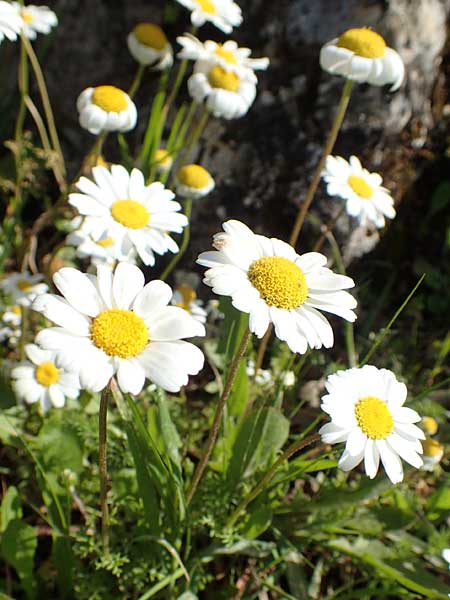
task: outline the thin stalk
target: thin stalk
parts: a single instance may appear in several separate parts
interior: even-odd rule
[[[299,209],[289,241],[292,246],[296,246],[305,218],[318,186],[322,172],[324,168],[327,156],[331,153],[339,131],[343,121],[349,101],[353,85],[352,81],[346,79],[335,118],[327,138],[323,152],[312,179],[304,200]]]
[[[107,460],[107,412],[110,389],[110,383],[102,390],[101,395],[99,413],[99,464],[100,486],[100,499],[102,520],[101,524],[103,548],[105,556],[109,557],[109,512],[107,499],[108,485]]]
[[[189,160],[192,151],[202,135],[207,124],[209,118],[209,114],[208,110],[205,105],[202,110],[201,115],[195,127],[188,137],[186,149],[182,153],[182,163],[186,164]]]
[[[313,248],[312,252],[320,252],[321,249],[326,239],[328,234],[332,231],[338,220],[343,213],[345,209],[345,204],[344,204],[333,219],[327,224],[322,226],[322,235],[318,240]]]
[[[188,220],[188,222],[183,231],[182,241],[180,245],[179,251],[174,255],[160,277],[161,281],[165,281],[172,272],[184,254],[188,246],[190,237],[190,224],[192,208],[192,199],[186,199],[185,204],[185,214]]]
[[[250,331],[247,328],[242,337],[238,347],[233,357],[221,397],[217,406],[212,426],[209,434],[204,452],[195,470],[191,486],[187,495],[186,505],[189,506],[200,482],[207,465],[215,444],[218,434],[222,415],[228,399],[237,374],[240,362],[244,355],[251,335]]]
[[[128,92],[129,97],[133,99],[137,91],[140,86],[145,69],[144,65],[139,64],[138,68],[131,86]]]
[[[284,452],[280,456],[266,473],[263,478],[259,481],[245,498],[241,502],[232,514],[227,523],[226,527],[231,528],[237,520],[242,511],[251,503],[268,484],[276,472],[279,466],[281,465],[299,451],[317,441],[321,439],[319,433],[315,433],[310,436],[296,441]]]
[[[164,126],[166,117],[165,109],[163,104],[166,93],[169,71],[167,69],[161,72],[161,76],[159,81],[158,88],[153,100],[148,122],[139,157],[140,166],[147,171],[148,167],[153,161],[155,151],[158,147]]]
[[[20,53],[18,73],[18,86],[20,94],[20,100],[18,113],[15,128],[15,134],[16,150],[15,154],[16,174],[15,198],[12,212],[15,212],[16,207],[20,206],[22,195],[21,191],[22,177],[22,168],[21,164],[22,152],[22,142],[23,130],[26,112],[25,99],[28,93],[29,80],[28,71],[28,63],[24,41],[24,36],[21,36]]]
[[[188,60],[184,58],[179,64],[177,73],[175,81],[170,94],[164,106],[166,114],[168,113],[178,93],[183,78],[187,68]]]
[[[253,381],[255,381],[257,373],[258,373],[262,366],[265,354],[271,334],[273,330],[273,323],[269,323],[269,326],[260,343],[259,346],[255,363],[255,370],[253,378]]]

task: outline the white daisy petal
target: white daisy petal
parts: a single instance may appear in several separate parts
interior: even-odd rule
[[[145,372],[138,360],[121,360],[117,372],[117,379],[120,389],[125,393],[130,393],[136,395],[140,393],[144,385],[145,379]]]
[[[118,308],[124,309],[128,309],[136,297],[143,288],[145,283],[145,279],[141,270],[134,265],[125,263],[119,263],[114,273],[112,285],[112,291],[115,304]]]
[[[66,299],[68,303],[81,313],[88,316],[95,317],[102,309],[102,302],[96,289],[86,275],[75,269],[70,267],[64,267],[53,275],[54,284]]]

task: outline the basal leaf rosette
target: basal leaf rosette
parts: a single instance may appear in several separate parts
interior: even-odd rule
[[[325,266],[327,261],[324,255],[314,252],[298,255],[293,247],[278,239],[255,234],[244,224],[234,219],[223,223],[224,233],[215,234],[213,244],[217,251],[203,252],[196,261],[209,269],[205,273],[204,282],[211,287],[215,293],[231,297],[234,308],[249,314],[249,329],[259,337],[263,336],[272,321],[275,327],[275,334],[280,340],[285,341],[293,352],[305,353],[308,347],[318,349],[322,347],[331,348],[334,342],[333,331],[330,324],[320,311],[332,313],[352,322],[357,318],[353,311],[357,303],[351,295],[343,290],[355,287],[352,278],[334,273]]]
[[[400,458],[419,469],[424,463],[419,455],[424,452],[420,440],[426,439],[423,431],[414,424],[420,421],[421,417],[416,411],[403,406],[407,396],[407,387],[397,380],[394,373],[386,369],[379,369],[371,365],[360,367],[341,371],[329,376],[326,382],[327,395],[323,396],[321,408],[331,417],[331,422],[323,426],[320,430],[323,442],[330,444],[346,442],[345,449],[337,465],[345,471],[349,471],[364,461],[365,472],[371,479],[375,477],[378,471],[380,459],[389,478],[394,484],[403,480],[403,468]]]
[[[35,341],[45,349],[54,351],[61,365],[78,373],[82,388],[98,392],[107,385],[112,376],[116,375],[119,387],[124,392],[138,394],[142,389],[146,378],[169,392],[176,392],[188,382],[188,375],[195,375],[203,368],[204,359],[202,351],[183,338],[205,335],[205,327],[180,307],[168,306],[172,297],[172,289],[162,281],[155,280],[145,284],[143,272],[137,267],[126,263],[119,263],[114,272],[105,265],[97,266],[97,276],[87,275],[73,268],[61,268],[53,277],[55,285],[62,295],[44,294],[37,299],[32,308],[57,325],[39,332]]]

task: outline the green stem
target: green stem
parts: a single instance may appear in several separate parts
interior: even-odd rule
[[[165,112],[168,113],[171,107],[177,96],[183,78],[187,68],[188,60],[184,58],[180,63],[178,69],[175,81],[170,94],[165,104]]]
[[[191,153],[203,133],[206,126],[209,118],[209,114],[208,110],[205,105],[202,109],[201,115],[193,131],[189,133],[188,139],[186,143],[186,149],[182,151],[182,156],[180,166],[188,163]]]
[[[188,222],[183,231],[182,241],[180,245],[179,251],[174,255],[160,277],[161,281],[166,281],[168,277],[172,272],[184,254],[188,246],[190,237],[190,225],[192,206],[192,199],[186,199],[185,206],[185,214],[188,220]]]
[[[100,486],[100,499],[102,520],[101,524],[103,548],[105,556],[109,557],[109,512],[107,499],[108,485],[107,460],[107,410],[110,391],[110,383],[101,392],[99,412],[99,464]]]
[[[20,51],[18,74],[18,85],[20,96],[20,100],[18,113],[15,128],[15,134],[16,150],[15,154],[16,174],[15,199],[12,212],[16,212],[16,207],[20,206],[22,195],[21,191],[22,179],[22,168],[21,164],[23,145],[22,137],[26,111],[25,99],[28,93],[29,80],[28,73],[28,63],[24,41],[24,36],[21,36]]]
[[[138,68],[131,86],[128,92],[129,97],[133,99],[142,81],[143,74],[145,70],[145,66],[140,64],[139,64]]]
[[[242,337],[238,347],[233,357],[223,391],[216,409],[213,423],[209,434],[204,452],[196,468],[186,502],[188,507],[191,502],[203,475],[214,447],[218,434],[222,415],[233,386],[238,370],[240,362],[244,355],[251,335],[250,331],[247,328]]]
[[[270,481],[276,472],[279,466],[281,465],[299,451],[317,441],[321,439],[319,433],[315,433],[310,436],[296,441],[281,455],[258,483],[251,491],[241,502],[232,514],[227,523],[226,527],[230,528],[234,525],[242,511],[254,500]]]
[[[339,131],[343,121],[349,101],[353,85],[353,81],[346,80],[342,93],[335,118],[325,144],[323,152],[312,179],[304,200],[299,209],[289,241],[294,248],[297,242],[307,213],[321,178],[321,174],[324,168],[327,157],[331,153]]]

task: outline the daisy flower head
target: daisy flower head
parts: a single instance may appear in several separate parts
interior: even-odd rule
[[[271,321],[274,325],[276,337],[287,343],[291,351],[303,354],[309,348],[332,347],[334,340],[333,331],[328,321],[319,311],[329,312],[352,322],[357,318],[354,312],[357,302],[345,289],[354,287],[353,279],[336,273],[325,267],[327,260],[324,255],[314,252],[298,255],[293,247],[278,239],[255,234],[244,224],[234,219],[223,224],[224,233],[215,234],[213,244],[217,251],[201,253],[197,260],[199,264],[208,267],[203,281],[217,294],[231,296],[233,305],[236,309],[249,314],[249,329],[260,338],[264,335]]]
[[[394,206],[394,202],[388,190],[382,186],[382,177],[377,173],[371,173],[363,168],[357,156],[351,156],[349,162],[339,156],[328,156],[322,176],[327,185],[327,193],[332,196],[338,196],[346,201],[346,210],[349,215],[358,219],[361,225],[365,226],[369,222],[373,223],[378,229],[385,226],[385,218],[392,219],[397,215]]]
[[[39,402],[43,413],[47,413],[51,407],[63,407],[65,403],[65,398],[78,398],[80,388],[78,375],[61,367],[59,363],[55,352],[41,349],[36,344],[26,344],[25,351],[29,361],[25,361],[11,370],[11,376],[13,380],[13,388],[18,398],[28,404]]]
[[[122,165],[113,165],[108,169],[99,165],[92,169],[93,181],[81,176],[75,187],[82,193],[73,193],[69,195],[69,203],[73,206],[85,217],[84,228],[96,240],[112,240],[117,251],[115,258],[120,261],[134,249],[144,264],[152,266],[155,264],[155,254],[161,255],[169,251],[173,253],[178,252],[178,244],[170,237],[169,232],[181,233],[188,222],[186,216],[180,213],[181,205],[173,200],[174,194],[158,181],[146,186],[142,172],[136,168],[129,173]]]
[[[5,295],[11,296],[13,303],[25,307],[29,307],[37,296],[48,291],[48,286],[42,282],[44,276],[40,274],[32,275],[27,272],[22,273],[13,273],[4,278],[0,283],[0,288]]]
[[[18,305],[14,305],[5,310],[2,316],[2,322],[9,324],[14,327],[20,327],[22,320],[22,308]]]
[[[425,433],[426,434],[431,436],[436,434],[439,428],[439,426],[436,420],[432,417],[428,416],[424,416],[421,420],[420,424]]]
[[[174,305],[183,309],[189,313],[193,318],[201,323],[205,323],[207,318],[207,313],[203,306],[203,302],[197,298],[197,294],[193,287],[185,283],[177,285],[174,291],[171,302]]]
[[[349,471],[364,461],[366,474],[372,479],[377,475],[380,458],[387,475],[393,484],[403,480],[403,468],[400,458],[419,469],[424,464],[420,456],[423,452],[420,440],[426,439],[423,431],[415,425],[422,418],[416,411],[403,406],[407,395],[406,385],[397,380],[393,372],[370,365],[336,372],[328,377],[325,386],[328,393],[322,397],[322,408],[331,418],[331,422],[319,429],[323,443],[332,444],[346,441],[346,447],[337,465],[344,471]]]
[[[146,378],[169,392],[176,392],[188,382],[188,375],[195,375],[202,369],[204,361],[203,353],[195,346],[182,338],[205,335],[205,328],[186,311],[174,306],[169,306],[173,292],[165,282],[154,280],[145,285],[144,275],[138,267],[121,261],[113,271],[105,265],[97,266],[97,276],[89,276],[73,268],[63,267],[53,277],[55,285],[63,297],[51,294],[41,295],[32,307],[57,325],[39,332],[36,340],[44,348],[55,352],[62,365],[78,372],[82,389],[100,391],[107,385],[112,376],[116,375],[119,387],[125,393],[138,394],[142,389]]]
[[[444,453],[444,446],[436,440],[428,438],[422,441],[423,455],[423,464],[422,468],[427,471],[431,471],[434,469],[435,465],[439,463],[443,457]]]
[[[0,43],[6,38],[11,41],[15,41],[20,33],[24,23],[17,10],[12,4],[3,0],[0,0]]]
[[[191,12],[191,23],[196,27],[200,27],[208,21],[225,33],[231,33],[233,27],[239,26],[242,22],[242,12],[240,7],[232,0],[176,0]]]
[[[208,40],[203,43],[190,33],[186,33],[182,36],[177,37],[177,42],[182,46],[182,50],[178,54],[178,58],[206,62],[220,67],[224,70],[234,72],[242,79],[249,79],[255,83],[257,80],[254,70],[266,70],[269,64],[269,59],[265,57],[256,59],[250,58],[251,50],[248,48],[240,48],[234,40],[228,40],[223,44]]]
[[[58,20],[56,14],[47,6],[22,5],[18,2],[11,3],[22,20],[22,32],[27,38],[32,40],[36,39],[38,33],[49,34],[52,28],[58,24]]]
[[[155,151],[154,160],[156,164],[156,170],[161,173],[167,173],[171,170],[173,163],[173,158],[165,148],[160,148]]]
[[[158,26],[152,23],[144,22],[138,24],[129,34],[127,38],[127,42],[129,50],[134,59],[140,64],[144,66],[150,66],[156,70],[163,70],[172,66],[173,62],[173,53],[172,48],[163,30]]]
[[[248,78],[241,78],[235,72],[227,70],[217,64],[206,61],[199,61],[195,63],[193,74],[189,78],[187,83],[190,96],[199,104],[205,102],[207,109],[216,117],[222,117],[226,119],[232,119],[241,117],[247,113],[256,96],[256,83]]]
[[[329,73],[343,76],[348,79],[360,83],[367,83],[378,86],[391,84],[391,91],[397,90],[403,82],[405,71],[404,64],[398,53],[387,45],[382,36],[368,28],[356,28],[345,31],[339,38],[333,39],[322,47],[320,54],[320,66]]]
[[[180,196],[193,199],[197,199],[205,196],[211,192],[215,186],[215,181],[207,170],[199,164],[190,164],[182,167],[176,172],[176,191]]]
[[[115,265],[118,260],[133,263],[135,262],[136,252],[133,246],[126,255],[121,252],[121,247],[116,244],[113,238],[109,237],[94,237],[84,222],[79,228],[69,234],[66,239],[66,244],[76,248],[76,256],[82,259],[89,258],[93,265],[103,264],[107,264],[112,267]]]
[[[82,127],[91,133],[96,135],[103,131],[114,131],[125,132],[134,128],[137,120],[137,111],[134,103],[127,93],[114,86],[108,85],[86,88],[79,96],[77,100],[77,107],[79,114],[79,122]]]

